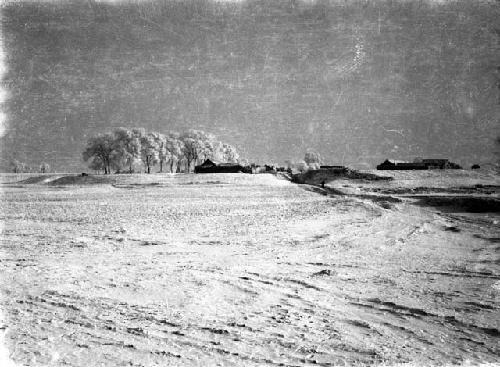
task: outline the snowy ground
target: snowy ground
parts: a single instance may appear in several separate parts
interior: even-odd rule
[[[500,216],[498,212],[475,213],[416,204],[405,192],[383,191],[370,182],[338,181],[328,184],[332,191],[290,183],[270,175],[221,175],[183,175],[119,176],[110,184],[58,186],[48,184],[63,175],[24,184],[3,185],[0,212],[3,228],[0,237],[0,301],[6,345],[14,361],[21,365],[86,366],[213,366],[281,366],[397,364],[432,365],[459,363],[500,362]],[[397,189],[397,183],[379,183]],[[482,177],[482,184],[497,182]],[[498,196],[496,190],[481,195]],[[343,189],[347,195],[330,194]]]

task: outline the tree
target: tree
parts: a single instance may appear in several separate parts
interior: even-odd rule
[[[125,128],[119,128],[114,131],[114,157],[117,162],[121,165],[126,165],[129,169],[129,173],[133,173],[133,164],[140,160],[140,150],[141,148],[140,137],[142,133],[142,130],[138,129],[129,130]]]
[[[237,163],[239,159],[239,155],[235,147],[231,145],[223,143],[219,143],[216,150],[216,154],[217,158],[224,162],[233,163]]]
[[[157,134],[155,133],[149,133],[141,136],[140,140],[141,144],[141,148],[140,152],[141,154],[141,158],[147,170],[147,173],[150,174],[151,172],[151,167],[158,163],[159,159],[159,148]]]
[[[14,159],[10,162],[10,166],[13,173],[22,173],[26,172],[27,168],[26,164],[16,159]]]
[[[304,172],[308,170],[309,166],[304,160],[296,161],[286,160],[285,162],[285,166],[289,172],[295,171]]]
[[[39,167],[40,174],[41,173],[47,173],[50,169],[50,165],[48,163],[44,162],[42,162]]]
[[[165,147],[169,154],[170,168],[170,172],[173,173],[173,168],[174,164],[178,162],[182,159],[183,155],[184,145],[182,141],[180,140],[180,136],[176,133],[170,133],[167,137],[166,135]]]
[[[105,165],[102,160],[98,157],[95,156],[89,159],[89,163],[88,165],[89,169],[99,172],[100,171],[105,171]]]
[[[197,149],[196,145],[197,143],[195,138],[189,137],[185,136],[187,137],[183,137],[183,142],[184,146],[183,150],[183,154],[187,162],[187,170],[188,174],[190,172],[191,162],[197,158]]]
[[[321,164],[322,160],[320,154],[317,152],[312,150],[308,150],[305,154],[305,156],[304,160],[308,165],[311,164],[318,163],[316,164]]]
[[[112,165],[114,165],[114,159],[116,159],[115,149],[115,142],[113,134],[109,133],[100,134],[89,139],[86,147],[82,154],[83,159],[85,162],[90,161],[89,168],[96,167],[101,167],[104,171],[105,174],[110,174]]]
[[[167,136],[163,134],[157,133],[152,133],[153,137],[153,139],[155,139],[157,145],[158,153],[158,158],[160,165],[160,172],[163,172],[163,164],[169,160],[171,159],[170,152],[167,148]]]
[[[304,161],[300,161],[295,163],[295,168],[300,172],[304,172],[308,170],[308,164]]]
[[[84,161],[89,163],[89,168],[99,171],[103,169],[105,174],[110,174],[112,168],[122,169],[125,165],[131,174],[135,162],[142,161],[147,173],[151,173],[151,168],[158,163],[160,164],[160,172],[163,172],[164,164],[169,161],[171,173],[175,164],[185,159],[187,172],[190,172],[192,164],[208,158],[216,158],[226,162],[237,163],[239,159],[239,154],[234,146],[220,142],[216,142],[215,135],[199,130],[190,130],[181,135],[174,132],[163,134],[156,132],[147,133],[144,129],[129,129],[121,127],[110,133],[101,134],[89,138],[87,145],[82,154]]]
[[[211,134],[204,132],[200,130],[190,130],[181,136],[181,139],[184,145],[183,154],[187,162],[187,171],[190,172],[191,163],[193,162],[196,164],[200,160],[210,158],[213,156],[214,152],[215,140],[215,136]]]

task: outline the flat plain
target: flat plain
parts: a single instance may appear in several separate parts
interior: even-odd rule
[[[324,187],[294,184],[274,175],[217,174],[199,175],[114,175],[111,179],[98,176],[82,179],[53,175],[21,177],[3,174],[0,245],[0,308],[3,314],[2,331],[11,359],[20,365],[81,366],[293,366],[396,365],[400,364],[427,365],[500,362],[500,217],[498,207],[499,176],[491,173],[466,171],[444,172],[387,172],[395,180],[379,181],[343,179],[333,180]]]

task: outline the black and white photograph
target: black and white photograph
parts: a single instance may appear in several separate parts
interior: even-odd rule
[[[69,367],[162,366],[312,367],[500,366],[500,0],[0,0],[0,367],[43,366]]]

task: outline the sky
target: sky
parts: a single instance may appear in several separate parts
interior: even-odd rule
[[[500,3],[491,1],[371,0],[324,1],[280,0],[273,2],[252,0],[240,1],[214,1],[210,0],[166,1],[143,1],[81,2],[72,1],[7,2],[2,7],[2,81],[0,127],[1,169],[5,170],[13,158],[34,166],[46,161],[56,171],[79,171],[85,168],[80,156],[88,137],[120,127],[143,127],[151,131],[184,131],[191,128],[204,130],[237,147],[243,157],[253,162],[282,164],[286,160],[301,160],[308,149],[317,150],[328,164],[343,164],[358,168],[371,168],[386,159],[447,158],[465,166],[499,161],[494,138],[500,135]]]

